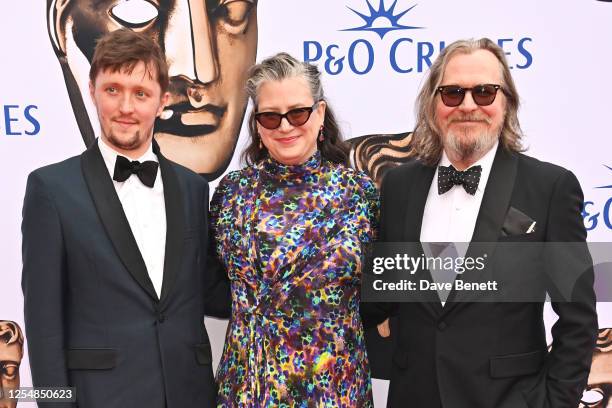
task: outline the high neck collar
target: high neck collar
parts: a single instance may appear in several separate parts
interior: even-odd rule
[[[270,175],[277,178],[282,179],[306,178],[319,170],[321,163],[321,153],[317,150],[313,155],[302,164],[290,165],[282,164],[269,156],[262,161],[263,170]]]

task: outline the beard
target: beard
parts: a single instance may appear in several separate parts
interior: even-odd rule
[[[108,143],[117,148],[124,151],[129,151],[136,150],[146,143],[149,139],[143,135],[143,134],[139,128],[132,133],[121,132],[117,133],[111,126],[107,132],[102,131],[106,137]],[[144,134],[152,135],[153,131],[153,126]]]
[[[140,147],[143,141],[140,136],[140,131],[136,131],[132,135],[123,138],[117,137],[111,130],[107,136],[108,142],[113,146],[122,150],[127,151],[134,150]]]
[[[500,129],[490,129],[482,131],[478,131],[469,126],[464,127],[460,127],[456,130],[448,130],[443,137],[443,144],[447,154],[455,159],[463,162],[468,161],[477,160],[481,157],[493,146],[500,136]],[[454,122],[469,121],[476,121],[491,125],[490,119],[474,115],[466,115],[460,117],[451,119],[449,125]]]

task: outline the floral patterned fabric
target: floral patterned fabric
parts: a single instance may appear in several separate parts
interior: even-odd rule
[[[372,241],[378,212],[378,196],[375,186],[367,176],[352,169],[323,160],[318,152],[303,165],[287,167],[269,158],[254,166],[230,173],[220,183],[211,202],[211,220],[217,252],[227,268],[232,287],[232,313],[222,358],[217,373],[219,388],[218,407],[373,407],[371,383],[359,310],[361,244]]]

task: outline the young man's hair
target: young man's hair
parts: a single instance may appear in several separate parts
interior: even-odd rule
[[[149,75],[156,74],[157,78],[155,78],[160,85],[162,93],[166,92],[169,84],[168,71],[168,66],[164,54],[158,44],[146,35],[127,29],[121,29],[111,32],[105,35],[98,40],[94,52],[89,74],[90,81],[94,83],[99,72],[109,70],[112,72],[124,71],[130,74],[139,62],[143,62]]]

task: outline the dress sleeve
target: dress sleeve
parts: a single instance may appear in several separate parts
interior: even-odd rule
[[[360,184],[361,193],[363,201],[362,214],[363,218],[362,227],[360,233],[360,241],[364,243],[372,242],[377,239],[379,226],[379,215],[380,207],[379,194],[375,183],[366,175],[362,173]]]
[[[224,256],[222,250],[223,242],[223,232],[227,225],[231,225],[231,203],[233,199],[234,191],[232,180],[235,176],[234,172],[227,174],[218,184],[210,202],[209,218],[210,222],[210,232],[211,246],[215,251],[220,259]]]

